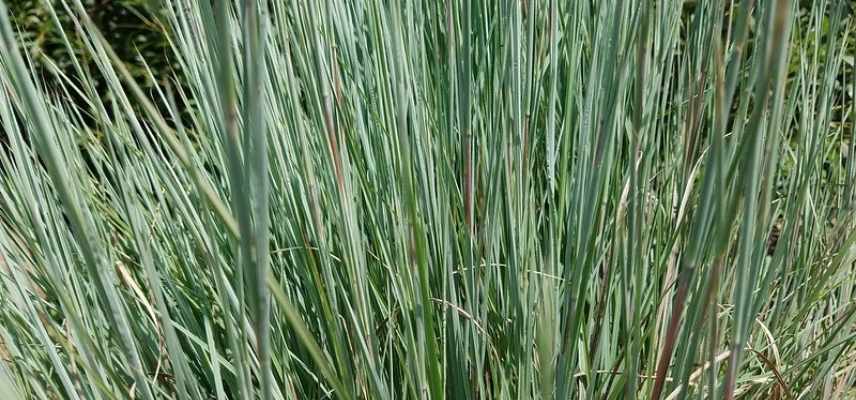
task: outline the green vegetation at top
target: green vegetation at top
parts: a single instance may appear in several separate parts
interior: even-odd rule
[[[164,34],[165,27],[157,19],[161,12],[158,2],[147,0],[86,0],[81,3],[95,25],[114,47],[116,52],[142,85],[151,85],[146,79],[143,65],[138,61],[141,56],[153,70],[160,74],[159,79],[176,78],[166,75],[170,72],[172,55],[168,39]],[[68,13],[62,3],[56,3],[52,8],[47,0],[18,0],[9,3],[9,12],[18,43],[22,45],[34,60],[37,73],[53,87],[57,69],[66,75],[75,73],[72,58],[67,54],[70,49],[81,63],[92,69],[97,69],[96,64],[76,26],[79,18],[73,13]],[[99,88],[105,85],[100,75],[93,73],[94,84]],[[66,46],[66,39],[70,47]]]
[[[631,399],[846,399],[856,394],[856,209],[854,21],[848,1],[725,0],[687,1],[430,0],[226,1],[165,0],[157,12],[174,68],[151,68],[144,52],[137,69],[126,65],[128,45],[105,35],[82,0],[42,3],[57,27],[57,45],[68,64],[47,71],[0,6],[0,125],[6,138],[0,152],[0,397],[36,399]]]

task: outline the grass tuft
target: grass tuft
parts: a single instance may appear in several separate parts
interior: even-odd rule
[[[144,67],[148,87],[119,60],[115,44],[98,32],[81,0],[43,2],[53,21],[71,20],[85,54],[65,40],[69,69],[38,65],[0,5],[0,398],[7,399],[478,399],[847,399],[856,383],[856,99],[854,16],[847,0],[577,1],[538,0],[392,1],[163,1],[160,17],[176,69],[168,77]]]

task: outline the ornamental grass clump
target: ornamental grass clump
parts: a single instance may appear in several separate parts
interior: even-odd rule
[[[169,44],[171,72],[131,73],[115,49],[134,45],[106,40],[80,0],[43,1],[66,46],[65,69],[48,55],[30,52],[2,6],[0,13],[0,399],[325,399],[846,399],[856,395],[856,141],[856,46],[852,6],[847,0],[639,1],[477,0],[163,1],[158,16]]]

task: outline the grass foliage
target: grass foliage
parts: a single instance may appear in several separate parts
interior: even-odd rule
[[[76,15],[62,36],[72,68],[46,68],[55,84],[47,85],[0,6],[0,119],[5,137],[0,157],[0,398],[45,399],[540,399],[833,399],[856,395],[856,301],[856,190],[853,20],[846,0],[681,1],[435,0],[216,1],[164,0],[164,18],[178,75],[145,78],[174,84],[144,89],[115,52],[131,45],[104,39],[78,0],[44,2],[54,22]]]

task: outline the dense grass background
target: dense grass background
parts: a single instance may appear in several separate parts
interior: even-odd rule
[[[0,113],[4,137],[0,166],[0,398],[74,399],[513,398],[521,399],[852,398],[856,371],[856,210],[854,21],[848,1],[641,1],[473,0],[461,1],[164,1],[159,23],[166,27],[175,75],[145,67],[134,73],[123,61],[129,44],[104,37],[80,0],[42,3],[58,31],[70,67],[37,61],[1,6]]]
[[[141,86],[148,87],[161,82],[149,80],[146,71],[147,65],[159,81],[174,79],[174,57],[166,33],[166,27],[159,19],[164,11],[159,1],[143,0],[83,0],[82,5],[100,32],[114,45],[114,49]],[[78,65],[86,69],[97,70],[97,64],[87,48],[82,34],[75,30],[74,22],[77,18],[75,13],[65,12],[60,3],[56,3],[57,12],[52,13],[48,2],[41,0],[17,0],[8,2],[10,20],[16,33],[16,40],[32,59],[34,72],[42,79],[46,89],[51,90],[59,85],[54,71],[59,70],[68,75],[76,75],[74,60],[68,55],[69,51],[74,53]],[[96,73],[91,75],[96,90],[104,96],[109,95],[106,82]]]

